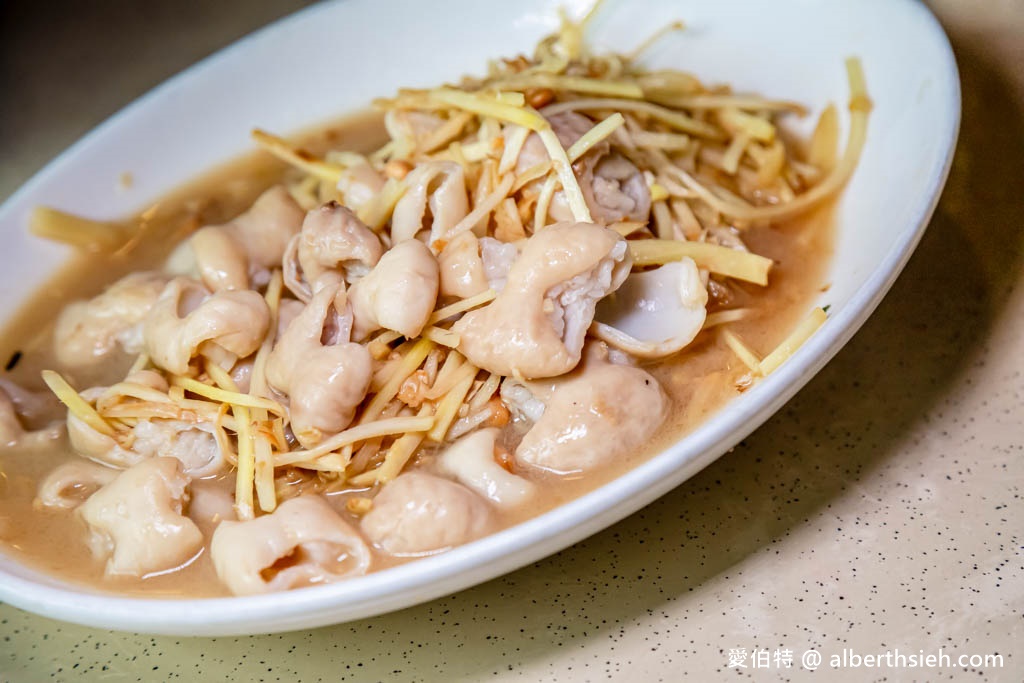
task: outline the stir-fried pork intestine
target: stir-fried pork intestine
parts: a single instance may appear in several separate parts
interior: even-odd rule
[[[250,595],[290,589],[298,586],[329,583],[365,573],[371,564],[370,550],[356,531],[348,524],[319,496],[301,496],[284,502],[271,514],[246,522],[224,521],[213,534],[210,551],[219,578],[236,595]]]
[[[137,353],[144,347],[141,323],[162,292],[169,278],[161,273],[139,272],[128,275],[111,285],[102,293],[91,300],[72,303],[65,307],[57,318],[54,334],[54,349],[58,362],[68,368],[83,368],[96,365],[119,346],[128,353]]]
[[[190,486],[190,499],[188,509],[188,516],[209,538],[219,524],[219,522],[236,519],[233,497],[214,481],[194,480]]]
[[[173,457],[181,463],[186,474],[193,478],[208,477],[221,472],[226,466],[223,455],[215,437],[213,425],[206,423],[195,424],[176,420],[141,420],[132,428],[133,438],[131,449],[145,457]]]
[[[254,285],[266,284],[269,277],[269,270],[280,266],[289,241],[299,232],[304,216],[303,212],[283,186],[274,186],[262,194],[249,209],[225,225],[202,227],[170,257],[167,269],[177,275],[197,276],[212,291],[249,289],[251,279]]]
[[[325,272],[341,269],[347,281],[352,282],[364,276],[377,264],[384,252],[380,239],[349,209],[335,202],[330,202],[307,212],[298,241],[297,257],[304,279],[311,284]]]
[[[469,434],[447,448],[437,459],[439,472],[455,478],[461,483],[503,508],[513,508],[525,503],[537,493],[536,485],[524,478],[511,473],[496,461],[495,452],[500,431],[496,428],[487,428]]]
[[[116,468],[126,468],[151,457],[171,457],[180,461],[186,474],[191,477],[206,477],[218,473],[225,467],[224,456],[215,438],[213,424],[167,419],[143,419],[134,424],[123,444],[111,436],[100,433],[69,410],[67,417],[67,431],[72,448],[81,455],[96,462]],[[143,370],[131,374],[123,380],[128,384],[139,385],[165,393],[169,387],[166,381],[157,371]],[[80,393],[87,402],[94,403],[108,391],[108,387],[93,387]]]
[[[343,197],[345,205],[353,210],[357,211],[382,190],[386,180],[365,160],[345,168],[341,173],[337,186]]]
[[[396,244],[386,252],[370,273],[353,285],[348,293],[354,315],[353,338],[358,340],[381,328],[395,331],[410,339],[419,336],[436,304],[439,287],[438,263],[430,249],[418,240],[411,239]]]
[[[597,222],[606,224],[626,220],[647,222],[651,209],[651,194],[643,174],[633,163],[618,153],[612,153],[608,141],[602,141],[593,147],[573,164],[573,169],[593,219]],[[577,112],[564,112],[549,116],[548,120],[563,146],[568,148],[592,128],[596,122]],[[548,154],[540,138],[534,133],[528,137],[517,161],[517,171],[521,173],[549,159]],[[552,198],[549,213],[555,221],[571,221],[574,217],[563,191],[557,191]],[[536,181],[531,185],[533,192],[539,192],[540,183]]]
[[[403,474],[387,484],[373,500],[373,507],[363,518],[361,526],[363,533],[375,546],[391,555],[402,556],[424,555],[445,550],[479,538],[491,530],[493,521],[491,511],[486,501],[468,488],[446,479],[416,471]]]
[[[142,462],[121,473],[78,507],[77,512],[89,528],[89,544],[95,556],[107,558],[106,574],[141,576],[175,568],[193,558],[203,545],[203,535],[193,521],[183,515],[183,507],[187,501],[189,480],[177,459],[157,457]]]
[[[35,503],[43,507],[68,510],[76,508],[101,487],[112,482],[119,474],[118,470],[81,460],[75,460],[63,464],[49,473],[39,486]]]
[[[420,164],[405,177],[408,188],[396,205],[392,216],[391,235],[395,243],[411,239],[424,229],[430,230],[429,243],[452,238],[447,232],[466,216],[469,210],[464,169],[461,165],[447,160]]]
[[[689,344],[702,329],[705,321],[708,291],[692,258],[684,258],[653,270],[631,274],[617,291],[598,304],[592,334],[598,338],[639,358],[656,359],[676,353]]]
[[[617,456],[634,451],[644,445],[664,421],[668,414],[669,402],[663,390],[654,377],[640,368],[608,362],[606,349],[600,343],[589,346],[584,362],[571,374],[546,382],[530,382],[526,384],[536,398],[546,403],[543,414],[525,435],[515,451],[516,461],[522,465],[562,474],[587,471],[605,464]]]
[[[199,283],[183,278],[176,278],[169,283],[144,319],[143,330],[145,350],[156,366],[176,374],[187,374],[189,361],[209,345],[217,346],[240,359],[253,353],[262,343],[270,322],[270,313],[264,298],[254,290],[234,290],[209,293]]]
[[[26,429],[26,423],[39,420],[41,416],[49,412],[49,401],[9,381],[0,379],[0,447],[23,446],[27,447],[42,446],[60,437],[63,430],[60,421],[52,422],[48,425],[34,430]]]
[[[597,301],[617,289],[630,271],[631,264],[625,240],[613,231],[588,223],[564,223],[547,227],[530,238],[510,270],[506,287],[490,305],[466,314],[453,328],[461,336],[459,350],[477,366],[501,375],[537,378],[557,376],[570,371],[579,361],[586,332],[592,321]]]
[[[176,420],[140,420],[131,429],[130,447],[120,444],[113,438],[98,432],[73,414],[68,414],[67,429],[72,448],[81,455],[99,463],[119,468],[130,467],[148,458],[157,457],[174,458],[181,462],[185,472],[192,477],[206,477],[222,471],[225,465],[223,454],[215,438],[212,425],[205,423],[193,423]],[[83,398],[95,398],[103,391],[89,390],[83,393]]]
[[[342,430],[351,422],[357,407],[365,397],[372,377],[373,361],[366,347],[349,341],[351,313],[338,314],[335,302],[342,284],[336,281],[322,287],[299,315],[293,319],[275,345],[267,363],[267,378],[271,387],[289,396],[291,427],[297,439],[306,447],[311,447],[330,435]]]
[[[70,445],[79,455],[99,463],[119,468],[127,468],[142,461],[146,456],[129,448],[125,448],[114,438],[98,431],[69,410],[67,415],[66,426]],[[107,387],[94,387],[81,392],[82,398],[92,404],[106,391]]]
[[[393,110],[385,114],[384,121],[387,131],[396,142],[399,149],[400,156],[406,156],[416,151],[428,137],[444,124],[444,119],[434,114],[426,112]]]
[[[515,245],[502,242],[490,237],[478,238],[472,231],[466,231],[453,238],[444,248],[438,257],[440,274],[440,296],[445,297],[467,298],[481,293],[490,288],[498,292],[504,289],[511,267],[518,255],[518,250]]]

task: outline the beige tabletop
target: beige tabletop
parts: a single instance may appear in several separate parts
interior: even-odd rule
[[[765,426],[696,477],[637,514],[552,558],[462,593],[385,616],[313,631],[249,638],[154,638],[68,626],[0,605],[0,681],[124,681],[201,680],[289,681],[424,680],[436,681],[755,680],[1024,681],[1024,342],[1024,198],[1024,4],[1020,0],[942,1],[934,4],[951,35],[962,71],[964,115],[959,149],[945,196],[915,256],[877,312],[829,366]],[[152,2],[93,1],[62,5],[11,0],[0,7],[0,196],[6,196],[66,145],[133,98],[204,55],[302,4],[296,0]],[[941,668],[896,668],[904,655],[946,655]],[[876,668],[830,667],[845,657],[893,653]],[[808,672],[812,649],[823,657],[819,672]],[[999,654],[1003,666],[982,660]]]

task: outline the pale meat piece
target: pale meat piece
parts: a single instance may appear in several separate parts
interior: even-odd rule
[[[388,554],[398,556],[416,556],[437,553],[482,537],[493,530],[492,512],[487,502],[468,488],[443,478],[414,471],[403,474],[384,486],[373,500],[373,507],[362,519],[361,528],[366,537],[377,547]]]
[[[449,230],[461,221],[469,212],[469,205],[464,170],[460,164],[448,160],[419,163],[404,179],[408,188],[396,205],[392,216],[391,233],[393,241],[397,243],[414,238],[422,230],[430,230],[429,243],[433,244],[439,239],[447,239]]]
[[[89,545],[96,557],[107,558],[105,571],[108,576],[127,575],[139,577],[176,568],[192,559],[203,546],[203,535],[193,521],[183,515],[183,508],[187,500],[189,479],[182,471],[180,463],[176,459],[159,457],[146,460],[121,473],[89,498],[76,510],[89,529]]]
[[[65,307],[58,316],[54,333],[54,349],[57,360],[63,367],[80,368],[92,366],[100,362],[119,346],[127,353],[138,353],[143,347],[141,322],[159,297],[169,279],[163,274],[151,272],[137,272],[121,278],[92,300],[75,302]]]
[[[501,242],[491,237],[478,238],[472,231],[466,231],[453,238],[444,248],[438,257],[440,274],[440,296],[445,297],[467,298],[481,293],[490,288],[500,292],[505,286],[512,264],[518,256],[518,250],[515,245]]]
[[[412,239],[396,244],[386,252],[370,273],[353,285],[348,293],[354,315],[353,338],[359,341],[380,328],[397,331],[410,340],[420,335],[436,305],[439,288],[439,273],[437,261],[430,249],[418,240]]]
[[[373,361],[366,347],[349,341],[350,314],[339,315],[335,303],[341,289],[340,281],[325,285],[315,293],[311,301],[290,323],[276,343],[268,359],[266,370],[268,382],[274,389],[288,395],[292,431],[303,446],[312,447],[328,436],[341,431],[352,421],[356,409],[365,397],[372,377]]]
[[[68,410],[66,420],[66,428],[71,447],[80,455],[101,464],[121,469],[130,467],[144,460],[147,456],[130,449],[122,447],[115,439],[94,429]],[[107,387],[92,387],[79,393],[88,403],[93,403],[106,391]]]
[[[262,193],[248,210],[224,225],[203,227],[173,253],[168,262],[167,270],[176,275],[197,276],[211,291],[244,290],[252,285],[262,285],[268,281],[270,270],[280,266],[288,244],[299,231],[305,214],[283,186],[274,186]]]
[[[655,378],[640,368],[608,362],[606,349],[600,343],[590,346],[583,364],[571,374],[549,382],[530,382],[526,384],[536,398],[546,403],[543,414],[525,435],[515,451],[515,460],[522,465],[561,474],[585,472],[607,464],[616,458],[635,453],[652,437],[668,416],[670,401]]]
[[[143,321],[144,348],[156,366],[175,374],[186,374],[190,360],[204,350],[205,345],[215,345],[239,358],[243,358],[255,352],[263,341],[269,327],[270,312],[263,297],[253,290],[228,290],[209,294],[200,284],[185,278],[176,278],[168,284]]]
[[[227,466],[222,452],[213,433],[213,425],[206,423],[193,423],[175,420],[141,420],[132,428],[133,438],[131,449],[145,458],[154,457],[172,457],[181,462],[184,471],[191,479],[213,476],[223,471]]]
[[[366,573],[371,563],[371,553],[363,539],[319,496],[301,496],[281,503],[273,513],[246,522],[224,521],[218,526],[212,537],[210,552],[218,576],[234,595],[252,595],[286,590],[302,586],[330,583]]]
[[[631,262],[625,240],[615,232],[590,223],[563,223],[547,227],[530,238],[509,272],[507,284],[499,296],[488,305],[468,313],[452,327],[460,336],[459,350],[475,365],[499,375],[534,378],[558,376],[572,370],[579,361],[586,332],[592,322],[597,301],[616,290],[631,270]]]
[[[501,431],[496,428],[486,428],[463,437],[448,447],[437,459],[437,467],[441,473],[451,477],[488,499],[500,508],[514,508],[528,502],[537,492],[537,486],[525,478],[509,472],[495,460],[496,443]]]
[[[325,272],[341,269],[347,281],[351,282],[365,275],[377,264],[384,252],[380,239],[349,209],[335,202],[330,202],[308,212],[303,222],[297,249],[298,262],[307,283],[313,283]]]
[[[375,196],[384,188],[385,180],[366,160],[343,168],[336,188],[342,193],[345,205],[357,211]]]
[[[617,291],[598,304],[591,334],[609,344],[638,358],[653,359],[661,358],[677,353],[693,341],[705,324],[708,291],[692,258],[685,257],[651,270],[631,274]]]
[[[119,474],[118,470],[81,460],[72,460],[57,467],[44,478],[39,487],[35,504],[43,507],[68,510],[76,508],[85,502],[87,498],[103,486],[112,482]]]

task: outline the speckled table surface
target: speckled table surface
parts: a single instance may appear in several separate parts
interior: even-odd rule
[[[960,148],[943,201],[917,253],[879,310],[843,352],[783,410],[741,445],[672,493],[621,523],[545,561],[462,593],[393,614],[330,628],[264,637],[205,639],[154,638],[68,626],[0,605],[0,680],[156,681],[177,679],[271,681],[413,680],[715,680],[747,677],[760,680],[1023,680],[1024,676],[1024,362],[1021,355],[1024,332],[1024,209],[1020,181],[1024,173],[1024,7],[1019,0],[990,0],[982,5],[944,0],[933,5],[951,34],[963,74],[964,114]],[[0,196],[5,196],[63,147],[131,99],[203,55],[302,4],[296,0],[151,3],[93,1],[70,4],[7,2],[0,7]],[[942,668],[831,668],[832,656],[877,654],[898,650],[905,654],[947,654]],[[1001,655],[1003,665],[959,663],[959,655]],[[800,661],[812,648],[824,657],[819,673],[811,674]]]

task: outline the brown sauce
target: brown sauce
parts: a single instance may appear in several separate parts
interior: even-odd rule
[[[42,391],[41,369],[60,369],[53,355],[53,323],[60,309],[70,301],[90,297],[129,272],[158,266],[179,240],[201,225],[222,223],[248,208],[264,189],[283,179],[285,166],[259,152],[239,159],[172,193],[138,218],[141,238],[128,249],[112,255],[83,255],[74,259],[37,292],[32,293],[6,326],[0,340],[0,360],[21,352],[17,364],[0,375],[28,388]],[[203,597],[229,594],[217,578],[206,549],[185,568],[149,578],[104,578],[104,563],[89,554],[84,524],[72,512],[41,509],[32,505],[40,481],[59,464],[77,457],[63,438],[42,449],[0,448],[0,549],[35,568],[91,589],[148,597]],[[598,471],[574,477],[532,478],[541,484],[542,494],[531,508],[504,515],[500,522],[507,527],[542,513],[594,489],[630,469],[690,431],[743,390],[737,383],[747,370],[714,332],[702,332],[686,350],[669,360],[647,366],[671,397],[673,408],[669,419],[647,446]],[[760,354],[768,353],[805,317],[813,300],[826,284],[834,233],[829,206],[787,224],[748,230],[742,237],[752,251],[775,260],[769,287],[735,286],[732,306],[752,307],[756,313],[731,325],[731,329]],[[348,118],[307,138],[306,146],[312,150],[337,149],[371,151],[387,140],[379,116],[368,114]],[[64,373],[79,388],[112,382],[123,377],[131,359],[120,356],[89,373]],[[406,561],[375,553],[376,570]],[[229,475],[214,484],[233,491],[233,477]],[[331,497],[340,504],[346,494]],[[212,529],[202,528],[208,539]]]

